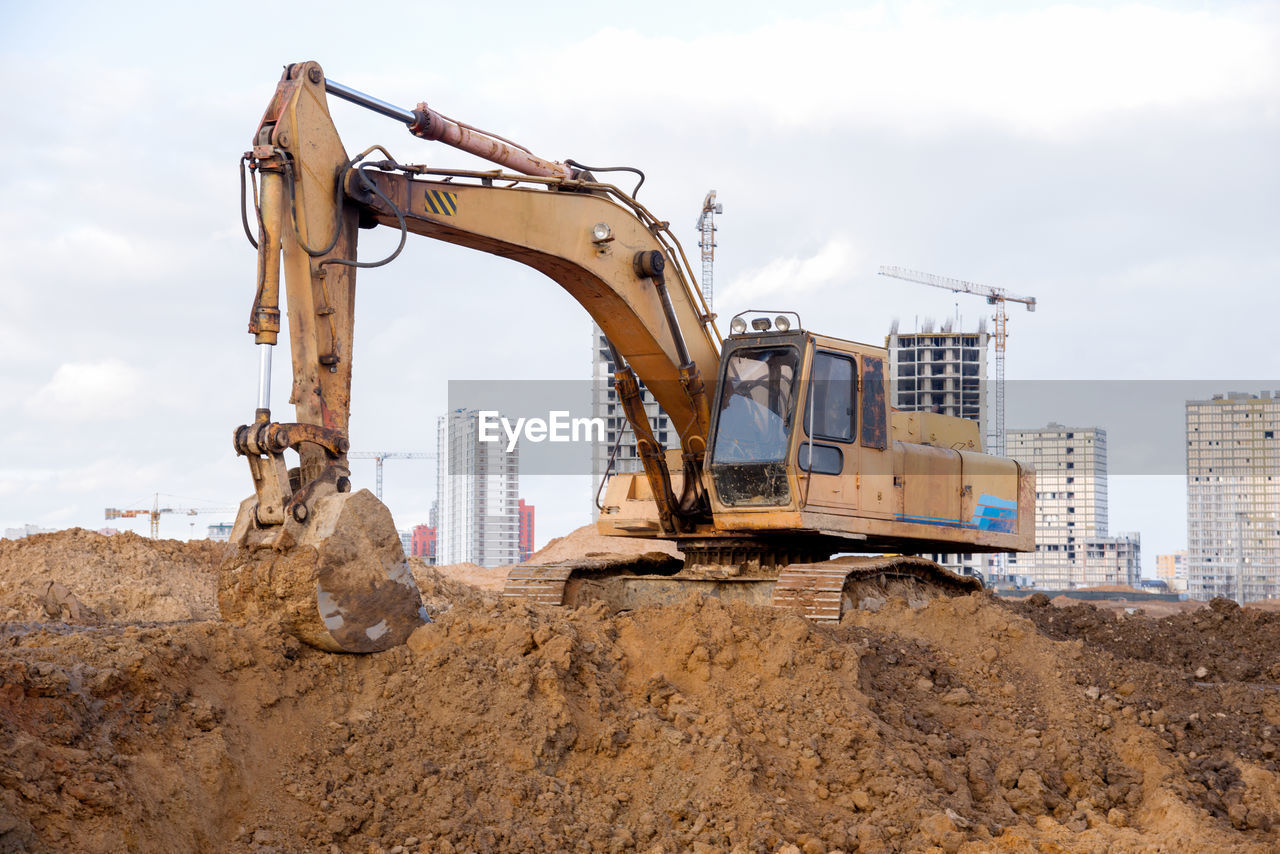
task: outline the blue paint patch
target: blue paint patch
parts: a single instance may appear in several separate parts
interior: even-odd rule
[[[950,527],[970,528],[974,525],[967,524],[958,519],[905,514],[897,514],[896,519],[900,521],[922,524],[938,525]]]
[[[981,530],[1006,533],[1015,533],[1017,524],[1017,502],[1000,498],[986,493],[980,495],[971,524]]]
[[[1006,533],[1015,533],[1017,526],[1017,503],[988,494],[981,494],[971,522],[953,518],[906,514],[896,514],[896,519],[903,522]]]

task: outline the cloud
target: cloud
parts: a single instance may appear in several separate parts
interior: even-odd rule
[[[55,421],[97,421],[132,417],[137,414],[133,409],[142,386],[142,377],[139,371],[119,360],[107,360],[96,362],[64,363],[57,368],[51,380],[26,401],[25,407],[29,416]]]
[[[756,298],[786,295],[790,297],[849,279],[863,262],[859,260],[850,244],[842,239],[832,239],[813,256],[776,258],[758,269],[749,271],[733,280],[725,287],[724,301],[736,305],[743,305]]]
[[[591,81],[607,82],[608,97],[591,100],[593,118],[602,110],[630,110],[661,92],[668,115],[749,116],[756,123],[822,130],[835,126],[876,126],[898,131],[945,131],[959,121],[992,124],[1021,132],[1052,135],[1127,111],[1231,102],[1268,103],[1280,79],[1280,54],[1265,6],[1187,11],[1136,5],[1098,8],[1064,5],[982,16],[934,4],[913,4],[891,11],[886,6],[801,20],[779,20],[749,31],[693,38],[657,37],[610,27],[554,54],[516,59],[527,92],[562,93],[583,90],[585,68]],[[635,63],[633,57],[661,57],[660,61]]]
[[[186,468],[170,459],[157,461],[115,454],[91,459],[71,460],[61,457],[49,461],[32,458],[14,461],[14,465],[0,468],[0,496],[6,500],[0,506],[0,529],[30,523],[46,526],[79,525],[93,530],[104,525],[102,511],[107,506],[135,508],[151,505],[150,491],[158,485],[170,485],[186,474]],[[137,525],[122,519],[114,527],[138,529]]]

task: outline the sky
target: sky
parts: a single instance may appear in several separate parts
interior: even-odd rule
[[[148,507],[155,492],[174,507],[232,507],[252,490],[246,464],[231,451],[232,428],[253,418],[258,357],[246,328],[256,260],[240,229],[237,164],[287,62],[317,59],[331,78],[404,107],[420,102],[518,141],[550,159],[640,166],[649,176],[639,198],[697,255],[696,216],[709,188],[723,204],[716,259],[716,307],[722,319],[746,308],[793,309],[819,332],[879,344],[896,318],[906,328],[959,313],[970,326],[989,308],[982,301],[875,275],[879,265],[899,265],[1037,296],[1037,312],[1011,311],[1007,377],[1025,387],[1068,380],[1116,398],[1111,382],[1160,384],[1175,403],[1150,409],[1154,432],[1181,418],[1179,382],[1222,391],[1280,389],[1273,329],[1280,305],[1280,11],[1276,3],[795,3],[647,3],[637,15],[594,4],[381,4],[367,17],[346,4],[309,4],[305,17],[232,2],[202,11],[171,3],[5,4],[0,44],[0,154],[9,165],[0,181],[0,526],[102,527],[104,507]],[[590,319],[548,279],[505,260],[418,238],[393,265],[359,274],[351,435],[356,450],[432,451],[450,380],[582,380],[590,374]],[[1145,561],[1185,545],[1185,486],[1178,460],[1154,470],[1112,460],[1110,530],[1142,532]],[[349,151],[380,141],[403,161],[481,169],[469,156],[412,138],[398,125],[343,103],[331,109]],[[588,521],[593,485],[580,475],[527,478],[521,490],[538,508],[538,544]],[[401,529],[425,521],[436,483],[431,461],[388,460],[385,495]],[[187,538],[230,514],[165,515],[161,534]],[[384,230],[361,233],[361,258],[381,257],[397,237]],[[1077,412],[1019,408],[1011,390],[1010,416],[1071,423]],[[1140,444],[1144,426],[1118,403],[1126,444]],[[357,487],[373,485],[373,463],[353,462]],[[281,354],[274,387],[288,388]]]

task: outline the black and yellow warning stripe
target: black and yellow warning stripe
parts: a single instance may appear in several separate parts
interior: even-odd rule
[[[440,216],[454,216],[457,211],[457,193],[427,189],[424,194],[426,212]]]

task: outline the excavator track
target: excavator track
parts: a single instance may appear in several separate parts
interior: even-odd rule
[[[939,595],[962,595],[983,589],[978,579],[953,573],[929,560],[917,556],[848,556],[820,563],[796,564],[787,567],[780,573],[773,592],[772,605],[800,611],[808,618],[819,623],[838,623],[843,613],[864,603],[885,599],[892,595],[903,594],[909,601],[933,598]]]
[[[925,558],[909,556],[849,556],[828,561],[788,565],[775,576],[718,577],[677,571],[672,562],[637,562],[635,557],[614,556],[542,565],[521,565],[510,572],[504,588],[504,598],[541,605],[576,607],[603,600],[615,613],[641,606],[673,602],[695,592],[723,599],[795,610],[817,623],[835,624],[848,609],[876,606],[892,596],[901,595],[913,604],[940,596],[963,595],[983,589],[979,579],[958,575]]]
[[[504,587],[503,598],[521,600],[541,605],[560,606],[564,604],[566,585],[574,570],[579,564],[568,562],[539,566],[518,566],[508,574]]]
[[[636,555],[597,554],[581,560],[538,565],[519,565],[508,574],[504,588],[504,599],[521,600],[540,605],[576,607],[593,601],[604,600],[610,603],[614,610],[626,610],[635,597],[631,590],[634,581],[657,580],[679,573],[681,565],[679,558],[657,551]]]

